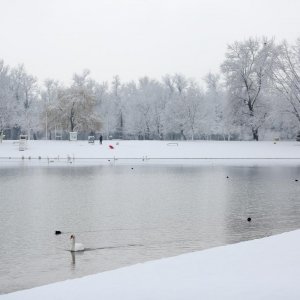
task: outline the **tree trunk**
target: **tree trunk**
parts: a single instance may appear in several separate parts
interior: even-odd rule
[[[73,132],[74,130],[74,123],[73,116],[73,112],[71,112],[70,121],[70,131]]]
[[[182,128],[180,131],[180,139],[182,140],[186,140],[186,135],[185,137],[184,131]]]
[[[259,139],[258,133],[258,129],[256,128],[252,128],[253,139],[256,141],[260,140]]]

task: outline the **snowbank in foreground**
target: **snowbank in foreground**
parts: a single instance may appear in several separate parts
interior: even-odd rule
[[[45,300],[68,299],[76,300],[83,299],[131,300],[152,299],[162,300],[211,299],[281,299],[300,299],[300,287],[299,283],[300,273],[300,230],[258,240],[250,241],[232,245],[220,247],[145,263],[82,278],[61,282],[40,287],[0,296],[1,300],[27,300],[41,299]]]
[[[23,157],[25,162],[29,163],[29,156],[31,160],[31,164],[35,162],[49,162],[49,158],[52,163],[65,162],[69,159],[79,164],[106,164],[113,161],[118,164],[139,163],[139,164],[150,163],[165,163],[172,164],[176,163],[193,164],[215,163],[222,164],[231,164],[235,163],[242,164],[266,164],[291,163],[300,162],[300,143],[294,142],[278,142],[275,144],[272,142],[239,142],[217,141],[187,141],[183,142],[165,141],[104,141],[102,146],[97,142],[90,144],[86,141],[68,142],[70,141],[28,141],[28,149],[24,151],[19,151],[19,145],[17,141],[4,141],[0,146],[0,155],[1,161],[7,160],[12,161],[20,161]],[[110,149],[108,145],[112,145],[115,149]]]

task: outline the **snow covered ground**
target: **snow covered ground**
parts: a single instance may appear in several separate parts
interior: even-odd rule
[[[292,232],[257,240],[207,250],[149,262],[81,278],[57,283],[0,296],[1,300],[54,299],[105,299],[109,300],[118,299],[128,300],[155,299],[261,299],[300,299],[300,230]],[[19,151],[19,144],[15,141],[4,141],[0,146],[0,164],[21,161],[28,164],[45,163],[71,162],[77,165],[89,163],[107,163],[112,160],[116,163],[166,163],[201,164],[205,163],[214,164],[279,164],[300,165],[300,143],[294,142],[220,142],[207,142],[201,141],[191,142],[143,141],[105,141],[101,146],[97,141],[93,146],[85,141],[70,142],[66,141],[29,141],[27,151]],[[110,149],[108,145],[112,145],[115,149]]]
[[[159,300],[214,299],[245,299],[279,299],[296,300],[300,299],[300,230],[266,238],[201,251],[149,262],[72,280],[52,284],[32,289],[17,292],[0,296],[0,300],[25,300],[40,299],[47,300],[70,299],[74,300],[88,299],[127,300],[155,299]]]
[[[20,161],[23,157],[25,162],[30,158],[32,163],[35,161],[56,163],[57,162],[65,162],[70,159],[77,164],[96,164],[94,163],[106,164],[113,161],[118,164],[137,163],[147,163],[172,164],[176,163],[185,164],[281,164],[295,164],[295,162],[300,162],[300,143],[294,142],[262,142],[239,142],[217,141],[173,142],[175,141],[104,141],[102,146],[97,140],[94,144],[90,144],[86,141],[71,142],[67,141],[28,141],[28,149],[24,151],[19,151],[19,145],[17,141],[4,141],[0,146],[0,155],[2,162],[9,159],[12,161]],[[112,145],[115,149],[110,149],[108,145]]]

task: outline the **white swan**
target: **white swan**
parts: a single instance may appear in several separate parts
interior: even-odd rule
[[[71,247],[70,251],[72,252],[83,251],[85,250],[84,245],[80,243],[75,243],[75,235],[72,234],[70,237],[71,243]]]

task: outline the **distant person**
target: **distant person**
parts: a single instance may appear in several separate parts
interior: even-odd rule
[[[102,142],[103,138],[102,135],[100,135],[99,140],[99,141],[102,146]]]

